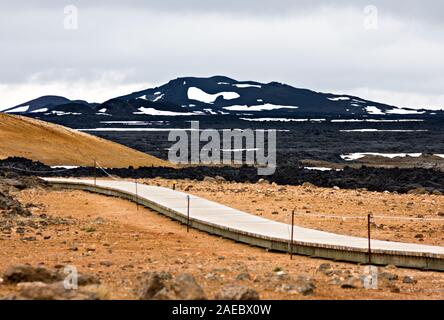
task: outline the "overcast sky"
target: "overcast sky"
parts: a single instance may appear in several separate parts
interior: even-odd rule
[[[100,102],[119,95],[161,84],[177,77],[224,75],[240,80],[254,80],[262,82],[279,81],[298,87],[327,92],[353,94],[369,99],[403,106],[444,108],[444,0],[341,1],[291,0],[225,0],[221,1],[199,0],[68,1],[30,0],[10,1],[0,0],[0,110],[46,94],[62,95],[69,98]],[[78,29],[70,29],[76,24],[69,6],[73,4],[78,11]]]

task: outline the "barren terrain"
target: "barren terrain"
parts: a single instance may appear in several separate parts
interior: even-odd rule
[[[0,233],[0,270],[4,271],[10,265],[22,264],[39,265],[51,268],[62,265],[75,265],[80,272],[96,274],[101,280],[103,295],[111,299],[137,299],[138,277],[145,271],[168,271],[173,274],[191,273],[202,287],[207,297],[212,299],[220,288],[227,283],[242,284],[258,291],[262,299],[443,299],[444,295],[440,288],[444,285],[444,275],[440,273],[403,269],[392,267],[379,269],[386,276],[397,279],[386,280],[381,275],[378,290],[365,290],[355,280],[350,287],[345,280],[354,279],[363,273],[364,266],[296,256],[291,262],[288,255],[251,247],[193,230],[187,233],[185,227],[158,214],[124,200],[77,191],[60,191],[34,188],[19,192],[18,198],[23,204],[27,204],[35,218],[45,214],[52,219],[64,221],[64,224],[50,224],[43,228],[25,227],[25,233],[19,233],[13,228],[10,233]],[[215,185],[207,183],[177,182],[178,187],[193,185],[193,192],[244,209],[263,208],[263,216],[285,219],[284,206],[275,198],[296,194],[301,206],[307,205],[309,197],[320,196],[315,192],[301,188],[288,188],[269,196],[255,196],[257,202],[247,194],[233,191],[243,187],[254,188],[232,184]],[[300,275],[308,278],[315,286],[313,294],[304,295],[292,289]],[[0,284],[0,297],[16,294],[18,290],[16,286]],[[345,197],[347,193],[330,190],[319,190],[332,197],[339,194]],[[327,207],[333,213],[351,212],[352,208],[343,211],[331,204]],[[370,194],[363,199],[368,202],[365,210],[372,210],[370,203],[376,198]],[[282,187],[258,184],[255,189],[263,190]],[[327,201],[333,201],[321,198],[312,211]],[[267,212],[273,207],[280,211],[277,216]],[[221,188],[225,190],[224,199],[214,189]],[[167,185],[172,181],[150,181]],[[298,217],[297,223],[303,224],[304,220]],[[429,204],[421,203],[425,210]],[[429,200],[440,201],[431,196]],[[315,223],[309,220],[305,224]],[[405,280],[405,276],[414,282]],[[298,203],[294,197],[292,202]]]
[[[21,116],[17,116],[0,114],[0,159],[16,156],[40,161],[48,165],[58,166],[93,166],[94,158],[102,167],[112,167],[123,168],[131,166],[136,167],[145,166],[149,167],[154,166],[172,166],[168,162],[124,146],[114,142],[109,141],[68,128],[34,119]]]

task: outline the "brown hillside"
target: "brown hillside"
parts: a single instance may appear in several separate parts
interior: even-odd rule
[[[135,167],[148,166],[172,166],[170,163],[119,144],[68,128],[61,126],[21,116],[8,115],[0,113],[0,160],[12,156],[17,156],[40,161],[48,165],[67,165],[92,166],[95,158],[102,167],[109,167],[120,168],[131,166]]]

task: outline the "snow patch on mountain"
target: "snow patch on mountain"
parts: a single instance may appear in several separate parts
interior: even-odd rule
[[[262,86],[260,85],[244,84],[234,84],[232,85],[238,88],[262,88]]]
[[[198,88],[194,87],[190,87],[187,94],[189,100],[193,100],[203,102],[209,104],[211,104],[215,102],[217,98],[221,96],[226,100],[231,100],[235,99],[240,98],[239,94],[235,92],[222,92],[215,94],[209,94],[202,90]]]
[[[74,112],[67,112],[61,111],[53,110],[47,113],[44,114],[47,115],[53,115],[60,116],[71,115],[78,116],[82,115],[82,113]]]
[[[328,100],[335,101],[347,101],[351,99],[348,97],[337,97],[335,98],[328,98]]]
[[[325,119],[302,119],[282,118],[240,118],[240,120],[254,122],[324,122],[327,120]]]
[[[156,102],[162,99],[164,99],[162,98],[166,95],[164,94],[162,94],[158,96],[152,101],[155,102]]]
[[[368,152],[366,153],[352,153],[340,155],[341,158],[346,161],[352,161],[360,159],[365,157],[366,156],[378,156],[392,159],[398,157],[408,157],[406,156],[413,157],[418,157],[422,156],[422,153],[376,153]]]
[[[365,109],[367,112],[368,113],[372,115],[385,115],[385,113],[380,109],[374,106],[367,106]]]
[[[294,106],[285,106],[269,104],[264,104],[262,105],[251,106],[241,105],[236,105],[228,107],[224,107],[224,109],[231,111],[267,111],[281,109],[297,109],[300,107]]]
[[[48,108],[43,108],[39,109],[36,110],[30,112],[32,113],[43,113],[48,111]]]
[[[140,111],[138,112],[134,112],[134,114],[142,114],[156,116],[189,116],[198,115],[195,113],[191,112],[185,113],[169,111],[157,110],[153,108],[146,108],[142,107],[138,109]]]
[[[138,121],[100,121],[101,124],[119,124],[131,126],[151,125],[160,125],[169,124],[169,121],[142,121],[136,120]]]
[[[204,109],[204,111],[205,111],[212,115],[216,115],[218,114],[211,109]]]
[[[416,114],[423,114],[426,112],[424,111],[410,110],[406,109],[397,108],[390,110],[387,111],[388,114],[399,114],[403,115]]]
[[[27,112],[30,106],[28,105],[24,106],[22,106],[6,111],[6,113],[16,113]]]
[[[387,123],[406,122],[424,122],[424,120],[422,119],[332,119],[331,122],[334,123],[349,123],[366,122]]]

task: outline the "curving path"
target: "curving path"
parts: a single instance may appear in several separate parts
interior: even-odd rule
[[[60,178],[45,178],[45,180],[61,187],[95,192],[107,195],[122,197],[137,202],[183,223],[187,223],[187,197],[190,196],[190,226],[197,229],[241,242],[277,251],[288,252],[291,232],[291,226],[286,224],[269,220],[234,209],[202,198],[166,188],[137,184],[137,196],[135,182],[108,180],[97,180],[96,185],[93,180],[66,179]],[[368,239],[342,235],[298,227],[294,227],[294,238],[293,253],[342,261],[368,263]],[[403,267],[419,268],[444,271],[444,247],[372,240],[371,244],[372,252],[372,263],[384,265],[391,264]]]

